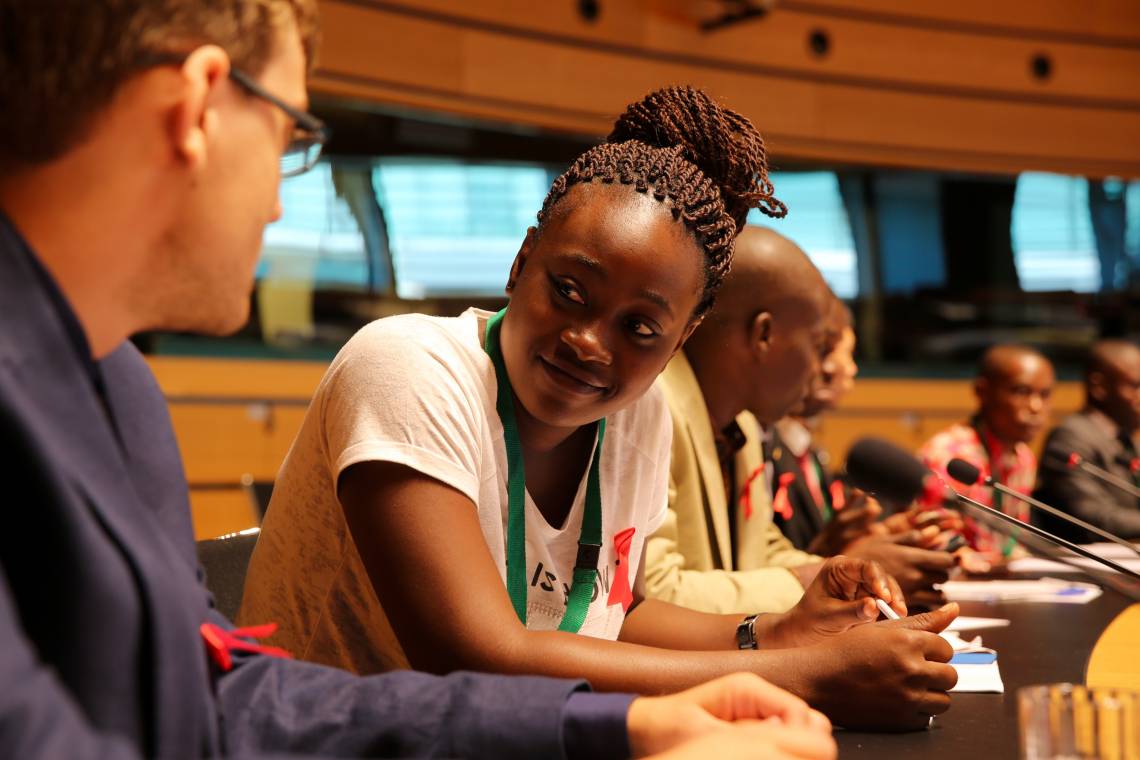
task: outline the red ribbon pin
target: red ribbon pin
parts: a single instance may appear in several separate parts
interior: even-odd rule
[[[615,552],[617,556],[615,570],[614,581],[607,602],[608,607],[620,603],[623,608],[623,612],[627,612],[633,600],[633,596],[629,578],[629,571],[630,567],[629,556],[633,537],[636,530],[633,526],[616,533],[613,538]]]
[[[788,489],[795,479],[795,473],[787,472],[780,475],[778,482],[778,488],[773,500],[773,509],[774,513],[779,514],[785,521],[791,519],[793,514],[793,510],[788,493]]]
[[[765,470],[764,464],[754,470],[748,477],[745,482],[741,491],[739,500],[742,508],[745,519],[751,518],[753,510],[751,499],[751,487],[754,480],[764,474]]]
[[[242,651],[277,657],[293,658],[289,652],[281,648],[253,643],[242,638],[261,638],[271,635],[277,628],[276,623],[227,630],[211,622],[203,622],[200,627],[200,633],[206,645],[209,656],[223,672],[227,672],[233,668],[232,651]]]
[[[829,488],[832,506],[833,510],[838,511],[843,509],[846,505],[846,499],[843,482],[836,480],[831,483]]]

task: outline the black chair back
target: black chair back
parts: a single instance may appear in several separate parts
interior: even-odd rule
[[[267,481],[255,479],[251,474],[247,473],[242,475],[240,480],[242,488],[249,500],[251,511],[259,526],[263,520],[270,501],[274,484],[272,480]]]
[[[205,573],[206,586],[214,596],[216,608],[231,621],[240,607],[247,568],[259,533],[258,528],[247,531],[197,542],[197,555]]]

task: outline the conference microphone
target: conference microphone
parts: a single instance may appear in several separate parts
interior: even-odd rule
[[[845,468],[849,478],[853,484],[877,498],[898,504],[909,504],[921,495],[931,502],[940,501],[944,494],[944,487],[940,480],[921,462],[909,453],[889,442],[872,437],[865,437],[856,442],[849,450]]]
[[[881,439],[864,438],[854,444],[849,452],[847,464],[848,475],[854,485],[873,495],[881,495],[900,501],[910,502],[923,495],[929,496],[937,493],[940,497],[947,492],[960,504],[1024,532],[1039,537],[1047,542],[1094,561],[1136,581],[1140,581],[1140,574],[1034,525],[1021,522],[1017,518],[983,504],[960,493],[943,482],[915,457],[895,445]],[[1134,589],[1130,594],[1139,599],[1140,594]]]
[[[1136,498],[1140,498],[1140,488],[1112,473],[1086,460],[1074,451],[1069,456],[1067,463],[1069,469],[1078,468],[1122,490]],[[1128,460],[1128,466],[1133,466],[1133,460]]]
[[[1020,500],[1032,507],[1048,513],[1071,524],[1078,526],[1107,540],[1125,547],[1140,557],[1140,549],[1128,541],[1120,537],[1027,495],[1021,493],[996,480],[990,476],[983,477],[980,468],[961,458],[954,458],[947,464],[947,473],[955,480],[966,485],[981,484],[992,488],[1007,496]]]

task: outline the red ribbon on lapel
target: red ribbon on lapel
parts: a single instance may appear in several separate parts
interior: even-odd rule
[[[765,472],[765,466],[761,465],[754,470],[746,479],[741,492],[739,501],[743,509],[745,519],[751,518],[753,510],[751,499],[751,486],[754,480]]]
[[[788,489],[795,479],[795,473],[791,472],[786,472],[780,475],[778,482],[778,488],[773,500],[773,509],[774,513],[778,514],[785,520],[790,520],[793,514],[793,510],[788,493]]]
[[[630,561],[629,556],[633,537],[636,530],[633,526],[616,533],[613,538],[615,552],[617,556],[615,569],[614,580],[607,602],[608,607],[620,602],[623,608],[623,612],[627,612],[633,600],[633,596],[629,578]]]
[[[833,480],[829,487],[832,509],[836,511],[842,510],[846,504],[845,493],[843,483],[837,480]]]
[[[227,672],[233,668],[231,652],[236,651],[251,652],[264,655],[292,659],[292,654],[281,648],[253,643],[241,638],[263,638],[276,632],[277,624],[273,623],[227,630],[213,623],[205,622],[200,627],[200,632],[206,644],[208,654],[223,672]]]

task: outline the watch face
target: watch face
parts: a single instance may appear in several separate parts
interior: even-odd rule
[[[755,638],[754,623],[757,615],[751,615],[743,620],[737,627],[736,632],[736,640],[739,649],[757,649],[757,643]]]

